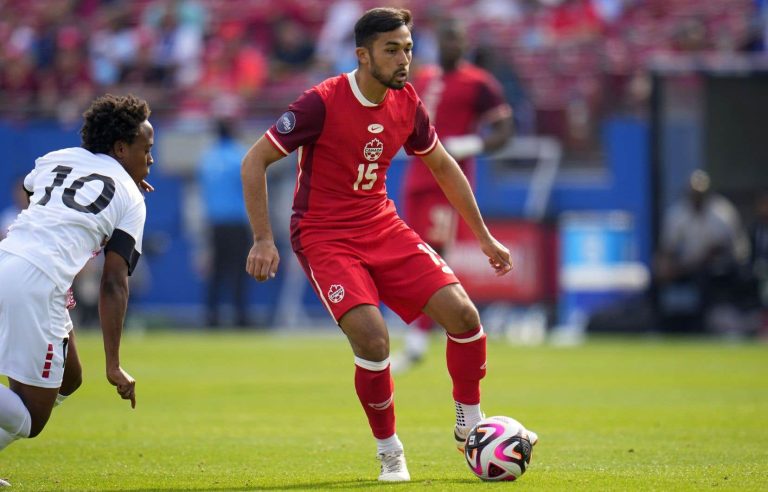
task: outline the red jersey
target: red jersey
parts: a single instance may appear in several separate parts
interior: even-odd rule
[[[491,123],[510,116],[513,112],[504,99],[501,85],[490,73],[467,62],[461,62],[456,70],[446,73],[439,67],[435,66],[424,67],[414,79],[414,86],[421,97],[441,139],[450,137],[477,133],[480,122]],[[420,191],[439,188],[428,168],[414,158],[408,167],[405,179],[405,192]],[[459,162],[460,166],[469,179],[470,183],[474,183],[474,160],[470,158]]]
[[[319,240],[356,237],[374,232],[390,222],[398,219],[393,202],[388,198],[386,188],[386,172],[392,159],[402,146],[410,155],[427,155],[437,145],[437,136],[424,106],[410,83],[400,90],[388,90],[383,101],[377,105],[367,100],[358,87],[353,72],[328,79],[302,94],[264,135],[285,156],[298,149],[298,168],[291,224],[291,237],[294,251]]]

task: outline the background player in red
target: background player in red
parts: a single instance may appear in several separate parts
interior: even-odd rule
[[[356,391],[376,440],[382,481],[410,481],[402,445],[395,431],[394,395],[389,360],[389,334],[378,305],[383,301],[408,323],[425,311],[447,330],[447,363],[452,382],[457,417],[455,435],[460,448],[470,427],[480,419],[480,381],[485,375],[486,345],[478,313],[446,262],[398,217],[393,202],[387,198],[385,174],[393,157],[402,146],[409,153],[420,156],[478,239],[492,267],[501,276],[511,269],[509,251],[490,235],[479,212],[470,187],[460,168],[440,143],[424,107],[407,79],[412,55],[411,16],[408,10],[381,8],[368,11],[355,23],[358,69],[326,80],[302,94],[266,133],[250,149],[243,160],[242,173],[245,202],[255,239],[245,269],[260,282],[276,276],[279,259],[269,220],[266,181],[266,167],[295,150],[299,156],[291,226],[292,247],[311,284],[348,339],[354,353]]]
[[[512,135],[512,109],[504,99],[501,85],[490,73],[462,59],[466,50],[466,37],[464,27],[455,19],[445,19],[438,28],[439,66],[426,66],[418,72],[413,85],[423,102],[439,136],[449,154],[454,157],[472,185],[474,181],[475,155],[500,149],[508,142]],[[411,159],[406,172],[403,194],[404,202],[403,217],[410,227],[442,256],[456,237],[467,237],[471,232],[452,206],[429,170],[416,159]],[[423,313],[408,329],[403,350],[392,358],[392,371],[403,372],[424,358],[428,345],[428,333],[434,325],[433,319]]]

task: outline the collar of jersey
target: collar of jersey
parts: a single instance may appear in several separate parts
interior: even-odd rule
[[[356,69],[351,72],[348,72],[346,75],[350,85],[353,93],[358,101],[365,107],[375,107],[379,105],[370,101],[364,96],[359,87],[356,81],[355,77]]]

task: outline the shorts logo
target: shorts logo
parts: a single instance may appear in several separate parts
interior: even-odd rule
[[[295,127],[296,123],[296,117],[292,111],[287,111],[278,119],[275,125],[277,130],[281,134],[287,134],[291,132]]]
[[[47,347],[47,351],[41,377],[46,379],[50,377],[50,371],[54,354],[53,344],[49,343]]]
[[[364,155],[367,160],[372,162],[377,160],[382,155],[383,151],[383,143],[379,139],[375,138],[366,144],[364,150]]]
[[[334,303],[338,303],[343,300],[345,293],[344,287],[338,284],[334,284],[330,286],[327,296],[329,300]]]
[[[376,123],[372,123],[374,124],[370,124],[367,128],[370,133],[376,134],[381,133],[384,129],[383,125]]]

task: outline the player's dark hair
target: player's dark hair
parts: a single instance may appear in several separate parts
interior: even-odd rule
[[[410,31],[412,28],[412,16],[410,10],[397,8],[383,7],[369,10],[356,22],[354,30],[356,47],[370,47],[378,34],[395,30],[402,26],[406,26]]]
[[[130,145],[139,134],[141,123],[148,119],[151,111],[147,102],[133,95],[121,96],[107,94],[94,100],[91,105],[83,114],[84,122],[80,132],[82,140],[82,147],[91,152],[108,154],[112,149],[115,142],[122,141]]]

